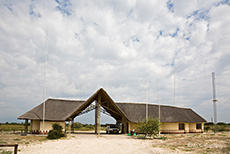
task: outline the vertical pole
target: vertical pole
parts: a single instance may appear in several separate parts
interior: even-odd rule
[[[214,118],[214,122],[215,128],[214,129],[214,133],[216,133],[216,130],[217,118],[216,103],[217,102],[216,95],[215,79],[215,74],[216,73],[212,72],[212,79],[213,93],[213,104]]]
[[[161,119],[160,114],[161,116],[160,111],[160,82],[159,84],[158,94],[158,98],[159,110],[159,129],[160,127],[160,117]],[[160,129],[159,131],[159,135],[158,135],[160,139]]]
[[[47,47],[48,35],[47,33],[46,35],[45,50],[45,59],[44,74],[44,85],[43,89],[44,87],[43,94],[43,102],[44,100],[43,105],[43,133],[42,133],[44,136],[44,132],[45,118],[45,105],[46,91],[46,80],[47,66]],[[47,32],[48,33],[48,29]]]
[[[147,97],[146,110],[146,122],[148,119],[148,105],[149,97],[148,99],[149,95],[148,92],[149,94],[149,84],[147,80]]]
[[[15,144],[14,149],[14,154],[17,154],[18,148],[18,144]]]
[[[25,122],[25,134],[29,133],[28,132],[28,119],[26,119]]]
[[[74,133],[74,119],[73,117],[71,124],[71,133]]]
[[[43,103],[43,123],[42,121],[43,126],[42,129],[43,127],[42,133],[44,136],[44,129],[45,123],[44,125],[45,121],[45,100]]]
[[[30,133],[32,134],[33,133],[33,129],[32,124],[33,126],[33,122],[34,121],[30,120]]]
[[[98,108],[98,103],[99,102],[95,101],[95,134],[97,134],[97,116],[98,110],[97,112]]]
[[[68,133],[71,134],[71,119],[69,119],[68,125],[69,123],[68,128]]]
[[[98,96],[97,105],[97,111],[96,109],[97,113],[96,122],[97,123],[96,130],[96,134],[99,135],[100,135],[100,119],[101,105],[101,95],[99,92]]]
[[[175,89],[176,87],[175,88],[176,84],[176,79],[175,68],[176,70],[175,61],[174,63],[174,107],[176,104],[175,105],[176,101],[175,99],[176,95],[176,91]]]

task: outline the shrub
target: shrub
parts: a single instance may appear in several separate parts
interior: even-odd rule
[[[12,154],[14,152],[10,151],[6,151],[4,150],[0,152],[0,154]]]
[[[63,129],[61,125],[57,124],[53,124],[52,127],[53,129],[49,131],[47,138],[50,139],[58,139],[65,136],[66,135],[62,132],[62,128]]]
[[[80,128],[84,126],[80,123],[78,121],[77,123],[76,121],[73,125],[74,128]]]
[[[158,118],[156,118],[154,119],[149,117],[148,120],[144,120],[143,122],[139,123],[138,128],[138,129],[140,133],[144,133],[145,135],[145,139],[148,136],[152,137],[150,136],[154,135],[155,136],[159,133],[160,129],[160,126]]]
[[[222,122],[218,122],[217,125],[226,125],[226,123]]]
[[[204,127],[205,131],[209,131],[211,129],[210,126],[206,126]]]
[[[203,125],[214,125],[214,123],[212,122],[208,122]]]

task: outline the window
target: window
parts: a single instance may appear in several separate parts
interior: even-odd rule
[[[184,123],[179,123],[179,130],[184,130]]]
[[[196,129],[201,129],[201,123],[197,123],[196,125]]]

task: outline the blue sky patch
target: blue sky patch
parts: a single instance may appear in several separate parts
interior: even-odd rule
[[[29,14],[36,17],[41,17],[41,14],[35,11],[35,6],[31,4],[30,6],[29,4]]]
[[[230,6],[230,0],[222,0],[222,1],[215,3],[215,6],[223,5],[226,4]]]
[[[177,36],[177,32],[181,29],[177,28],[175,32],[172,34],[170,34],[170,36],[175,37]]]
[[[185,33],[187,32],[183,32],[183,38],[186,40],[190,40],[191,32]]]
[[[163,33],[163,30],[160,30],[159,34],[160,34],[161,37]]]
[[[174,5],[172,0],[168,0],[167,5],[169,11],[173,13],[174,13]]]
[[[72,4],[71,4],[70,0],[54,0],[60,5],[55,8],[63,14],[68,16],[72,14],[72,9],[71,8]]]
[[[197,20],[204,20],[209,21],[209,15],[208,17],[209,9],[202,9],[194,11],[191,15],[187,16],[187,18],[189,18],[194,17],[196,21]]]

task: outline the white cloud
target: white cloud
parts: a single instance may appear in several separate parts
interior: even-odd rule
[[[160,100],[162,104],[173,105],[174,65],[176,66],[176,106],[192,107],[196,111],[209,120],[210,116],[212,94],[211,83],[211,72],[215,71],[217,80],[217,94],[219,101],[218,110],[222,111],[218,120],[229,122],[225,115],[229,112],[224,109],[229,106],[229,59],[230,18],[229,14],[230,10],[229,5],[215,1],[181,1],[175,0],[170,2],[172,9],[168,8],[167,1],[156,2],[138,1],[67,1],[66,8],[62,2],[50,1],[27,1],[22,3],[2,1],[0,5],[0,72],[0,102],[6,102],[7,110],[16,110],[12,106],[18,108],[17,113],[22,113],[42,102],[46,37],[47,41],[48,60],[47,71],[47,97],[55,97],[86,99],[100,87],[104,87],[115,101],[146,102],[146,85],[149,80],[149,101],[156,104],[158,100],[159,85],[160,87]],[[5,115],[0,121],[8,120]],[[7,114],[6,108],[0,110]]]

